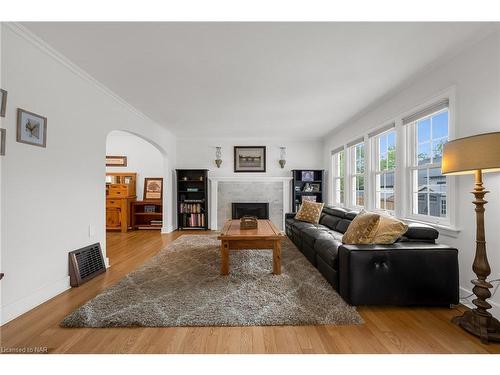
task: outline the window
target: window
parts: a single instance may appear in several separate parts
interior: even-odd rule
[[[332,158],[333,164],[333,200],[335,204],[344,205],[345,201],[345,170],[344,172],[345,164],[345,151],[341,150],[333,154]]]
[[[351,201],[352,205],[361,207],[365,205],[365,183],[364,179],[365,167],[365,147],[364,142],[360,142],[350,147],[351,159],[350,167],[351,169]]]
[[[374,166],[375,174],[375,202],[374,207],[380,210],[394,211],[395,207],[395,180],[396,158],[396,131],[392,129],[374,137],[375,159],[376,165]]]
[[[447,177],[441,174],[441,164],[443,145],[448,141],[449,133],[449,115],[447,107],[438,111],[416,120],[410,126],[410,135],[412,153],[410,169],[412,192],[412,205],[411,209],[413,214],[429,218],[448,219],[447,200]]]

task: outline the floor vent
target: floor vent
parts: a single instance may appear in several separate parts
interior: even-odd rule
[[[73,288],[79,286],[100,274],[106,272],[106,267],[100,245],[100,243],[96,243],[74,251],[69,252],[69,264],[70,284]]]

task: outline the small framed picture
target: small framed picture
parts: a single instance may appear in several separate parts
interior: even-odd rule
[[[312,193],[313,192],[319,192],[321,191],[321,187],[319,183],[311,183],[310,185]]]
[[[306,192],[310,192],[314,191],[312,189],[312,187],[310,183],[305,183],[303,187],[303,190],[301,191]]]
[[[106,156],[106,166],[113,167],[126,167],[127,165],[127,157],[125,156]]]
[[[17,142],[23,143],[46,148],[47,124],[47,118],[31,112],[18,108],[17,125]]]
[[[5,117],[7,100],[7,91],[2,89],[0,89],[0,117]]]
[[[6,135],[6,129],[2,129],[4,128],[0,129],[0,156],[4,156],[5,155]]]
[[[144,205],[144,212],[147,213],[155,213],[156,211],[156,206],[154,205]]]
[[[146,200],[161,200],[162,198],[163,184],[163,178],[145,178],[143,199]]]
[[[234,146],[234,173],[245,172],[266,172],[266,146]]]
[[[302,181],[314,181],[314,171],[302,171]]]

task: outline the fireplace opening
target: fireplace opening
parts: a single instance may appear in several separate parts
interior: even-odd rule
[[[259,219],[269,219],[269,203],[232,203],[232,219],[239,219],[245,215],[255,216]]]

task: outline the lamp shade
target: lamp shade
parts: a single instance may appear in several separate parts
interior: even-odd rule
[[[442,166],[442,174],[471,174],[480,169],[484,173],[498,171],[500,172],[500,132],[488,133],[462,138],[451,141],[444,145],[443,149]]]

